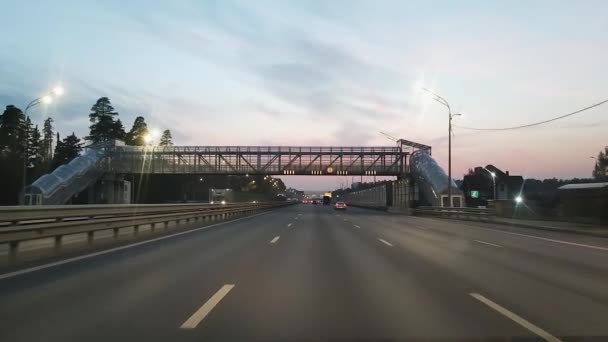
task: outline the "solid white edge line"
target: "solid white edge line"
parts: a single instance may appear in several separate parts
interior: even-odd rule
[[[189,318],[180,326],[180,329],[194,329],[229,292],[234,288],[235,284],[226,284],[221,288],[206,302]]]
[[[476,293],[469,293],[469,295],[486,305],[503,315],[525,328],[547,341],[554,342],[560,342],[562,341],[541,328],[531,323],[523,318],[503,307],[480,294]]]
[[[186,231],[180,232],[151,239],[105,250],[76,257],[28,268],[3,274],[0,274],[0,280],[9,278],[24,274],[30,273],[36,271],[54,267],[73,262],[98,256],[142,245],[191,233],[221,225],[227,224],[269,213],[271,212],[269,211],[233,220],[214,224],[198,228],[191,229]]]
[[[358,225],[354,225],[354,227],[359,229],[362,228]]]
[[[511,232],[499,229],[478,227],[468,226],[473,228],[485,230],[489,230],[503,233],[512,235],[521,236],[542,240],[556,243],[575,246],[605,251],[608,251],[608,247],[603,247],[591,245],[577,243],[560,240],[553,239],[519,233]]]
[[[379,241],[391,247],[394,247],[392,246],[394,245],[389,242],[383,239],[379,238],[378,239]]]
[[[472,241],[482,244],[488,245],[500,248],[502,248],[502,246],[495,244],[487,242],[480,240],[473,239]]]
[[[280,238],[280,236],[276,236],[269,242],[272,244],[276,243]]]

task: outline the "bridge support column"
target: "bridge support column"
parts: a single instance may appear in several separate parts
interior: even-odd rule
[[[105,177],[99,182],[97,191],[99,195],[95,199],[93,203],[108,204],[130,204],[131,182],[126,182],[122,176],[108,175],[110,176]]]

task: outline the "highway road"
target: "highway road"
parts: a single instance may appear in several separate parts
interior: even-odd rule
[[[591,338],[608,341],[608,243],[606,239],[506,227],[497,225],[404,216],[354,208],[341,212],[319,205],[295,205],[235,221],[102,254],[24,272],[0,275],[0,341],[121,341],[320,340],[462,340],[509,339],[563,341]]]

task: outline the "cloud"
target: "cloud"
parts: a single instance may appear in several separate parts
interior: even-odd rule
[[[369,127],[354,121],[346,121],[339,128],[332,133],[332,137],[331,139],[334,146],[366,146],[377,136],[377,132],[369,129]]]

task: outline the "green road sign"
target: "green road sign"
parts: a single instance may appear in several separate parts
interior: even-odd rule
[[[471,191],[470,190],[470,194],[471,198],[478,198],[479,196],[479,191],[473,191],[475,190]]]

